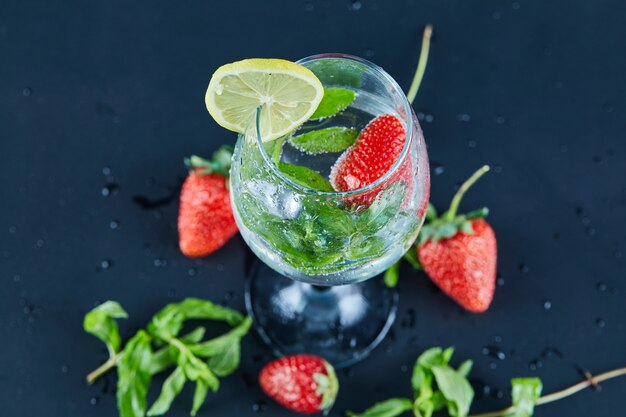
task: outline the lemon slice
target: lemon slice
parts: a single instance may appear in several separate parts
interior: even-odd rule
[[[278,59],[247,59],[221,66],[212,76],[205,97],[207,109],[216,122],[226,129],[241,133],[255,127],[257,108],[262,105],[260,120],[260,133],[263,141],[269,141],[285,135],[304,123],[316,110],[324,94],[323,86],[317,77],[307,68],[289,61]]]

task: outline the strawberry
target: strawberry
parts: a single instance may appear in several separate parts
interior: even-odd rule
[[[232,212],[227,184],[228,173],[232,151],[226,147],[221,147],[214,155],[212,161],[207,161],[197,156],[193,156],[185,161],[191,170],[182,187],[178,220],[179,246],[184,255],[191,257],[201,257],[212,253],[224,245],[238,231]]]
[[[377,117],[362,130],[354,145],[344,152],[333,167],[330,178],[330,182],[337,191],[349,191],[363,187],[377,180],[387,172],[398,158],[402,151],[406,138],[406,132],[401,122],[397,117],[388,114]]]
[[[462,185],[452,201],[450,208],[439,219],[433,207],[429,207],[428,224],[423,227],[417,249],[419,260],[426,273],[438,287],[468,311],[476,313],[484,312],[489,306],[494,296],[496,276],[497,248],[495,233],[491,227],[483,218],[489,211],[485,208],[463,215],[457,215],[457,209],[464,194],[479,177],[489,170],[489,166],[484,166]]]
[[[293,411],[306,414],[313,414],[321,411],[328,412],[333,405],[338,391],[338,384],[333,367],[321,357],[304,354],[297,354],[280,358],[268,363],[262,370],[259,376],[259,383],[266,394],[285,407]]]

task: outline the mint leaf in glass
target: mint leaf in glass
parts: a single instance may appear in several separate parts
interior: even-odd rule
[[[331,127],[323,129],[315,130],[290,138],[290,141],[293,146],[302,151],[312,155],[324,153],[340,152],[353,145],[357,138],[359,133],[356,129],[344,127]]]
[[[281,162],[277,165],[281,172],[295,182],[305,187],[320,191],[333,192],[334,190],[330,183],[321,175],[317,172],[313,170],[303,166],[294,165],[283,162]]]

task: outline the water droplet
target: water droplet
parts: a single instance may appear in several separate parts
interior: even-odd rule
[[[596,287],[598,291],[603,292],[605,292],[607,289],[607,285],[605,283],[601,282],[599,282]]]
[[[168,298],[172,299],[177,297],[177,291],[172,289],[168,291],[167,296]]]
[[[110,229],[115,230],[119,228],[119,222],[116,220],[111,220],[109,224]]]
[[[102,170],[102,174],[106,176],[112,175],[111,174],[112,172],[110,167],[103,167]]]
[[[529,268],[526,264],[522,263],[520,263],[518,267],[519,271],[523,273],[527,273],[529,272]]]
[[[417,117],[419,121],[423,121],[425,116],[426,115],[422,112],[418,112],[416,113],[416,117]]]
[[[495,335],[493,338],[494,342],[497,343],[501,343],[502,341],[502,336],[498,335]]]
[[[503,351],[497,347],[493,346],[484,346],[481,351],[483,355],[492,357],[502,361],[506,359],[506,355],[504,351]]]
[[[375,53],[373,49],[369,49],[369,48],[364,51],[365,58],[371,58],[375,56]]]
[[[502,166],[500,165],[494,165],[493,167],[493,171],[498,174],[501,173],[502,173]]]
[[[535,361],[532,361],[528,363],[528,367],[530,371],[536,371],[537,367],[537,366]]]
[[[543,303],[543,308],[546,310],[550,310],[552,307],[552,303],[548,300],[544,300]]]
[[[427,123],[432,123],[434,120],[434,116],[431,114],[426,114],[424,117],[424,121]]]
[[[111,268],[113,264],[113,262],[109,259],[104,259],[100,262],[99,269],[103,270],[107,270]]]
[[[606,324],[605,320],[601,318],[597,318],[595,322],[597,327],[600,328],[604,328]]]
[[[69,368],[68,365],[63,365],[61,368],[61,372],[65,374],[69,372]]]
[[[613,287],[612,289],[611,287],[610,294],[613,295],[618,295],[619,293],[619,289],[617,287]]]
[[[16,233],[17,230],[16,226],[9,226],[8,231],[12,234]]]
[[[217,272],[218,271],[224,271],[224,265],[220,263],[216,265]]]
[[[188,269],[188,275],[194,277],[192,276],[196,276],[198,273],[198,269],[193,267]]]
[[[101,189],[101,195],[104,197],[108,197],[108,196],[117,194],[119,188],[118,184],[110,183],[106,185]]]
[[[586,229],[586,233],[591,236],[596,234],[596,229],[592,227],[587,227]]]
[[[27,315],[28,315],[32,314],[34,310],[34,306],[30,304],[29,304],[23,307],[23,313]]]
[[[156,220],[157,219],[161,219],[163,216],[163,214],[161,210],[158,210],[153,213]]]
[[[20,274],[15,274],[13,277],[13,281],[16,282],[17,282],[21,281],[21,277],[22,278]]]
[[[477,146],[477,142],[474,140],[468,140],[467,144],[469,148],[475,148]]]
[[[356,0],[352,0],[350,6],[348,7],[352,10],[357,11],[361,9],[362,8],[362,4],[360,1]]]
[[[494,396],[498,399],[502,399],[504,396],[504,392],[501,390],[497,390],[494,394]]]
[[[432,170],[434,175],[442,175],[445,171],[445,167],[440,163],[436,161],[431,161],[430,164],[430,166]]]
[[[471,116],[468,114],[457,114],[457,120],[461,122],[468,122],[471,120]]]
[[[314,4],[310,2],[307,2],[304,7],[305,11],[310,12],[314,10]]]
[[[519,10],[520,6],[520,3],[518,2],[513,2],[511,5],[511,7],[515,10]]]
[[[153,265],[156,267],[163,267],[167,265],[167,261],[159,258],[158,258],[153,261]]]
[[[560,358],[561,360],[564,356],[562,352],[559,349],[551,347],[547,347],[541,354],[542,358],[546,358],[554,356]]]
[[[233,291],[227,291],[224,296],[223,299],[223,303],[227,303],[233,299],[235,295]]]
[[[498,286],[503,286],[505,284],[505,280],[502,276],[498,276],[497,280],[496,281]]]
[[[501,125],[505,123],[505,118],[501,116],[497,116],[495,119],[495,121],[496,123]]]
[[[567,153],[569,149],[568,145],[564,144],[560,144],[562,145],[559,145],[559,151],[562,153]]]
[[[45,241],[42,239],[38,239],[36,242],[36,246],[37,248],[41,248],[45,245]]]
[[[96,396],[97,397],[92,397],[90,400],[90,405],[95,406],[99,403],[100,399],[100,398]]]
[[[404,373],[408,372],[409,367],[406,365],[401,365],[400,369],[402,373]]]
[[[498,11],[494,11],[492,14],[492,18],[495,20],[499,20],[501,17],[501,13]]]
[[[591,224],[590,223],[590,221],[589,217],[585,216],[581,219],[582,224],[587,225]]]
[[[622,258],[623,255],[621,251],[619,250],[615,250],[614,253],[613,252],[615,258]]]
[[[25,87],[24,89],[23,87],[22,93],[24,97],[29,97],[31,96],[33,91],[32,90],[30,87]]]
[[[252,409],[255,412],[263,412],[266,410],[267,406],[267,405],[266,401],[261,399],[257,401],[253,404]]]
[[[497,365],[496,362],[490,362],[489,365],[489,369],[493,370],[497,369]]]

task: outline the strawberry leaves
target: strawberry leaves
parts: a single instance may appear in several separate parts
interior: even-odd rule
[[[119,333],[114,318],[126,318],[126,314],[118,303],[108,301],[89,312],[85,318],[85,330],[104,341],[112,354],[108,361],[90,375],[87,381],[92,382],[101,375],[116,366],[118,371],[118,386],[117,390],[118,408],[121,417],[142,417],[146,414],[146,396],[153,375],[175,366],[163,384],[159,397],[147,412],[149,416],[162,415],[168,411],[172,403],[188,381],[196,383],[191,415],[195,415],[206,399],[209,390],[216,392],[219,387],[219,377],[228,376],[238,367],[240,359],[240,341],[247,333],[251,325],[251,319],[234,310],[214,304],[208,301],[194,298],[188,298],[179,303],[173,303],[166,306],[153,317],[146,331],[140,329],[121,351]],[[203,341],[207,329],[201,326],[182,336],[178,336],[186,320],[220,320],[234,327],[228,333]],[[153,351],[153,346],[160,347],[158,351]]]

